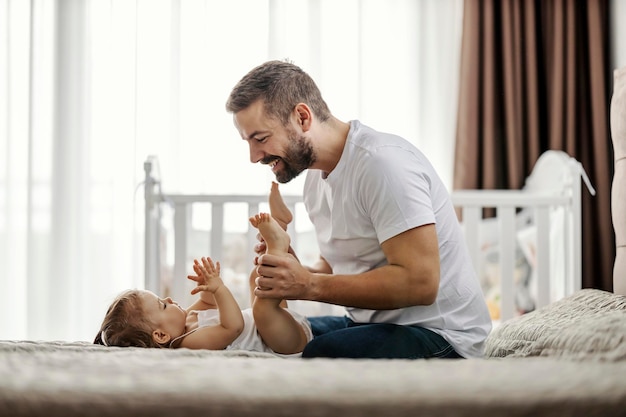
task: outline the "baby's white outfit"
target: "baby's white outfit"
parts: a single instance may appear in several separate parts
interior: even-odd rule
[[[241,350],[271,353],[277,356],[284,357],[299,357],[302,353],[284,355],[277,353],[266,346],[258,332],[253,316],[251,307],[242,310],[244,322],[244,328],[242,332],[235,341],[225,348],[225,350]],[[200,328],[208,326],[214,326],[220,324],[219,315],[219,311],[215,309],[193,311],[197,314],[198,322],[198,328],[184,334],[173,340],[170,346],[179,339],[186,336]],[[284,309],[291,314],[302,327],[309,342],[313,337],[310,324],[306,317],[290,309]]]

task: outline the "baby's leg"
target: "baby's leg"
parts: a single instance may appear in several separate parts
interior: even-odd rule
[[[276,304],[277,300],[256,298],[253,304],[253,314],[256,326],[259,333],[265,344],[276,353],[285,354],[301,353],[307,342],[306,335],[302,327],[287,310]]]
[[[251,224],[258,229],[261,235],[262,235],[267,247],[267,253],[281,255],[285,255],[288,253],[290,242],[290,238],[288,234],[274,218],[269,213],[259,213],[249,219]]]
[[[306,336],[302,327],[284,307],[286,307],[286,301],[277,299],[262,299],[255,296],[252,305],[254,319],[258,331],[266,345],[275,352],[283,354],[300,353],[303,349],[307,342]],[[266,213],[261,213],[250,218],[251,224],[259,230],[267,245],[267,253],[286,256],[290,243],[289,235],[273,217]],[[254,270],[250,278],[251,289],[254,284],[253,279],[257,278]]]
[[[269,196],[270,213],[283,230],[287,231],[287,226],[293,219],[292,213],[286,205],[283,200],[276,182],[272,182],[272,184]],[[256,287],[256,276],[257,278],[256,267],[251,272],[249,280],[249,286],[251,294],[251,303],[254,303],[255,298],[254,291]],[[283,307],[287,306],[286,300],[280,303]],[[255,218],[255,222],[254,226],[258,228],[258,222]],[[263,235],[262,231],[260,235]]]
[[[286,231],[267,213],[259,213],[249,219],[251,224],[258,229],[265,241],[267,246],[266,253],[285,255],[288,250],[290,242],[290,238]],[[254,305],[256,298],[254,292],[256,285],[257,272],[256,267],[250,272],[249,282],[249,286],[251,294],[251,304]],[[285,308],[288,304],[283,300],[268,299],[262,304],[277,305]]]
[[[287,225],[294,219],[291,212],[284,202],[281,195],[276,182],[272,182],[272,184],[269,196],[269,200],[270,212],[272,216],[280,225],[284,230],[287,230]]]

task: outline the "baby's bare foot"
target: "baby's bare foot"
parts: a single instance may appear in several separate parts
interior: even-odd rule
[[[267,253],[278,254],[285,254],[288,252],[290,244],[290,238],[288,234],[274,218],[268,213],[259,213],[249,219],[250,223],[259,230],[267,246]]]
[[[285,203],[282,197],[278,188],[278,183],[272,181],[272,184],[269,196],[269,203],[271,216],[275,219],[284,230],[287,230],[287,225],[293,220],[293,216],[291,212]]]

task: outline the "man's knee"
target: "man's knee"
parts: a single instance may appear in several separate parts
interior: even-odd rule
[[[308,317],[309,323],[310,323],[313,335],[315,337],[334,331],[342,329],[347,327],[349,319],[347,317],[331,316],[321,316],[317,317]]]
[[[344,353],[339,340],[331,334],[324,334],[326,335],[315,336],[305,347],[302,353],[302,357],[305,358],[324,357],[331,358],[346,357],[345,351]]]

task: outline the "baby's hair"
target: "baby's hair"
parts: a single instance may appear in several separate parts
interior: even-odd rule
[[[94,344],[98,344],[106,346],[157,348],[163,347],[154,341],[152,336],[153,326],[144,316],[141,304],[140,291],[136,290],[127,290],[119,295],[113,302],[109,308],[106,314],[100,329],[94,340]]]

